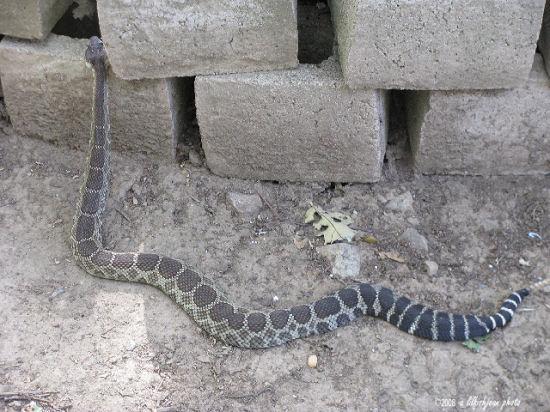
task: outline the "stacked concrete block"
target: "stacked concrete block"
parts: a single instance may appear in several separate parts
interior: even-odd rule
[[[48,141],[86,148],[88,143],[91,118],[93,71],[85,66],[84,55],[88,40],[71,38],[51,34],[45,42],[34,42],[5,38],[0,42],[0,72],[8,113],[15,129],[24,135],[39,137]],[[183,92],[181,82],[174,79],[164,80],[123,81],[111,73],[109,74],[111,127],[114,148],[119,150],[149,153],[172,159],[174,155],[175,137],[180,131],[182,126],[176,110],[172,110]]]
[[[547,1],[546,7],[544,15],[543,22],[539,40],[539,48],[544,58],[547,72],[550,76],[550,1]]]
[[[411,92],[407,105],[408,111],[408,126],[415,167],[420,172],[427,174],[514,175],[529,175],[550,173],[550,118],[548,114],[550,106],[550,80],[546,74],[541,56],[537,55],[527,84],[518,88],[507,90],[475,91],[433,91]]]
[[[338,46],[338,51],[346,83],[353,88],[434,89],[488,89],[516,87],[525,83],[529,75],[543,14],[545,0],[395,0],[391,1],[369,0],[332,0],[330,4]]]
[[[43,39],[48,35],[50,31],[72,3],[72,0],[0,0],[0,33],[11,36],[28,39]]]
[[[297,55],[296,0],[224,0],[220,1],[182,0],[163,1],[161,7],[157,1],[147,0],[111,0],[98,2],[98,11],[101,31],[115,73],[123,79],[156,78],[202,74],[244,72],[292,68],[297,65]]]
[[[300,65],[296,70],[211,76],[197,76],[195,83],[197,114],[207,164],[214,173],[226,176],[268,180],[313,181],[372,182],[380,179],[387,134],[387,98],[385,90],[363,90],[353,91],[345,86],[338,63],[332,58],[320,65]]]

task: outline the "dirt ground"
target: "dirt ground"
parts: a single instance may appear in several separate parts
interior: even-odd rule
[[[210,410],[361,410],[384,411],[492,410],[535,411],[550,410],[550,326],[550,287],[530,296],[507,329],[495,331],[477,354],[459,343],[430,342],[407,334],[383,321],[367,317],[323,336],[306,339],[268,350],[242,350],[224,346],[206,335],[169,299],[152,287],[93,278],[77,266],[72,257],[68,241],[85,153],[18,136],[5,121],[0,126],[0,410],[149,411]],[[385,285],[433,307],[460,312],[493,313],[510,292],[550,275],[550,177],[428,177],[411,174],[400,144],[390,147],[382,181],[376,184],[298,184],[247,181],[215,177],[204,167],[163,163],[133,155],[114,153],[112,188],[106,219],[106,243],[117,250],[150,250],[181,258],[214,278],[220,288],[239,304],[258,308],[275,305],[284,307],[311,300],[342,286],[342,280],[330,276],[330,264],[316,252],[322,242],[312,226],[302,223],[310,200],[327,210],[352,214],[359,235],[353,242],[361,255],[361,274],[356,280]],[[262,195],[264,206],[259,215],[247,219],[233,212],[225,197],[228,191]],[[398,237],[411,226],[428,239],[429,251],[416,251]],[[413,196],[412,208],[394,211],[387,207],[388,202],[408,191]],[[438,262],[438,273],[427,275],[423,264],[427,260]],[[391,252],[403,259],[404,263],[381,257],[379,252]],[[306,361],[311,354],[318,355],[318,366],[310,370]],[[379,243],[365,243],[358,237],[372,234]]]

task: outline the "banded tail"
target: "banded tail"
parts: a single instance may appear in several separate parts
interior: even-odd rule
[[[365,314],[384,319],[400,329],[410,334],[427,339],[443,341],[462,341],[489,334],[498,327],[504,327],[509,323],[522,300],[531,292],[528,288],[514,292],[506,299],[498,312],[491,316],[485,316],[453,314],[436,310],[414,302],[407,297],[394,294],[390,289],[364,284],[359,285],[360,295],[366,306]]]

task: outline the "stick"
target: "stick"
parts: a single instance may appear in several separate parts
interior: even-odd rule
[[[279,214],[278,213],[270,203],[270,202],[266,200],[264,196],[255,188],[254,189],[254,190],[258,195],[261,199],[268,207],[272,212],[278,220],[282,220]]]
[[[238,399],[251,398],[255,398],[269,391],[271,391],[271,388],[268,387],[256,393],[251,394],[235,395],[226,395],[225,397],[229,399]]]
[[[45,398],[58,393],[59,392],[44,392],[42,393],[0,393],[0,400],[7,402],[16,401],[35,401],[43,403],[50,405],[53,403]]]

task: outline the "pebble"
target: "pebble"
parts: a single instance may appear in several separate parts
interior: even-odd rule
[[[428,243],[426,238],[419,233],[416,229],[412,228],[408,228],[400,237],[399,239],[408,243],[411,248],[421,251],[428,252]]]
[[[199,153],[196,150],[192,149],[189,152],[189,161],[193,166],[198,167],[202,166],[203,162],[201,157]]]
[[[257,216],[263,207],[263,203],[260,197],[256,194],[246,194],[234,192],[228,192],[226,196],[226,200],[229,205],[239,214],[248,217]]]
[[[489,232],[494,231],[496,231],[500,229],[500,225],[499,225],[498,221],[491,219],[487,218],[489,219],[485,219],[483,226],[484,226],[485,230]]]
[[[409,211],[413,211],[413,199],[411,193],[407,191],[400,195],[392,199],[386,204],[386,208],[390,210],[403,213]]]
[[[438,270],[438,265],[436,262],[428,260],[427,259],[424,263],[424,269],[429,276],[434,276],[437,274]]]
[[[518,365],[518,361],[516,357],[512,356],[509,356],[502,354],[499,359],[499,364],[505,369],[511,373],[512,373],[516,370]]]
[[[132,351],[136,348],[137,344],[132,340],[127,343],[126,348],[127,351]]]
[[[360,255],[357,246],[343,243],[329,245],[318,247],[317,249],[318,253],[327,258],[330,263],[332,268],[331,273],[332,275],[343,279],[348,278],[358,278],[360,271]]]
[[[54,298],[64,293],[65,291],[63,289],[59,289],[55,291],[51,294],[51,298]]]
[[[317,368],[316,367],[318,363],[318,359],[317,355],[311,355],[308,357],[307,364],[309,368],[315,368]]]

